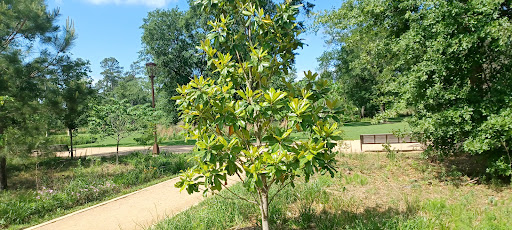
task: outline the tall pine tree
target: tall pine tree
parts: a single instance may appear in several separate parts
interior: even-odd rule
[[[29,151],[29,143],[14,143],[14,137],[33,131],[39,122],[37,112],[42,107],[40,102],[43,95],[45,78],[45,71],[56,63],[59,56],[68,50],[74,38],[74,31],[72,23],[67,23],[66,28],[62,29],[55,25],[58,14],[57,10],[49,11],[43,0],[0,0],[0,7],[0,190],[7,190],[7,175],[6,164],[8,156],[17,156],[22,153]],[[25,147],[25,151],[20,151],[20,148],[11,148],[21,145]],[[34,47],[43,50],[35,55]],[[24,141],[31,140],[31,138],[19,138]],[[32,56],[26,56],[28,52]]]

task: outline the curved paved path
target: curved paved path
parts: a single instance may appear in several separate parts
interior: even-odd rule
[[[115,155],[116,151],[116,147],[90,147],[88,148],[77,148],[75,154],[76,157],[93,156],[108,156]],[[172,146],[161,146],[160,149],[162,151],[166,151],[176,153],[184,153],[191,152],[194,146],[195,145],[176,145]],[[133,152],[139,151],[144,152],[148,152],[152,150],[152,146],[140,146],[136,147],[119,147],[119,155],[127,155]],[[68,157],[70,153],[66,151],[64,152],[57,152],[55,156],[62,157]]]
[[[201,192],[190,195],[185,191],[180,193],[179,189],[173,186],[180,178],[175,178],[114,199],[67,215],[27,229],[34,230],[63,230],[67,229],[74,230],[96,230],[133,229],[146,229],[157,222],[174,215],[202,201],[203,197]],[[240,180],[236,177],[228,177],[228,186],[236,183]]]

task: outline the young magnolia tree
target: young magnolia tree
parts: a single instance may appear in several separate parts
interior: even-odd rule
[[[179,96],[174,97],[177,101],[188,138],[197,140],[195,148],[203,154],[196,158],[198,165],[181,174],[181,179],[175,186],[190,193],[199,192],[199,187],[205,187],[204,193],[210,192],[215,193],[227,188],[227,175],[237,175],[253,197],[243,197],[233,193],[237,197],[260,207],[263,229],[269,229],[268,223],[269,205],[276,194],[288,185],[294,186],[294,180],[299,176],[304,176],[307,182],[314,173],[321,172],[334,174],[335,154],[332,150],[340,138],[341,133],[336,122],[341,102],[322,98],[328,93],[330,81],[317,80],[317,75],[310,72],[306,73],[306,86],[299,89],[290,82],[285,82],[287,86],[286,92],[270,88],[268,79],[277,75],[281,76],[290,69],[294,59],[294,50],[303,45],[298,38],[300,31],[295,21],[299,6],[295,6],[289,1],[277,6],[270,15],[261,8],[266,1],[243,0],[231,1],[216,1],[204,0],[197,3],[202,4],[203,10],[215,16],[216,20],[210,23],[212,30],[200,47],[207,56],[208,63],[219,76],[216,80],[197,76],[189,84],[181,86],[177,89]],[[305,132],[309,134],[306,141],[294,142],[289,136],[295,132]],[[269,194],[273,186],[278,187],[275,194]]]

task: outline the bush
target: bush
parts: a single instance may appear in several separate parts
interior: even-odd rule
[[[79,145],[86,144],[95,143],[98,139],[96,135],[88,134],[81,134],[73,137],[73,145]],[[50,143],[53,145],[61,144],[70,145],[70,140],[69,136],[65,135],[54,135],[48,137]]]
[[[488,156],[489,162],[487,172],[493,176],[501,176],[510,177],[512,174],[511,145],[512,147],[512,109],[508,108],[503,110],[498,114],[492,114],[478,129],[473,132],[470,138],[464,142],[464,149],[473,154],[484,154]]]
[[[186,160],[191,156],[188,154],[183,154],[161,153],[160,155],[154,156],[138,152],[131,155],[124,160],[131,165],[135,166],[135,169],[125,174],[118,175],[112,180],[117,184],[126,185],[126,186],[144,183],[156,178],[159,178],[168,175],[174,175],[179,173],[180,171],[192,166],[192,163]]]

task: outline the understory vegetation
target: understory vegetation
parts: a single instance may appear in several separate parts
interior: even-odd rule
[[[87,134],[82,134],[73,137],[73,144],[76,145],[83,145],[87,144],[96,143],[98,139],[99,138],[95,135]],[[48,137],[50,143],[53,144],[64,144],[69,146],[71,144],[70,141],[70,137],[67,135],[54,135]]]
[[[426,159],[419,153],[364,153],[342,155],[338,157],[340,167],[334,178],[327,176],[319,176],[306,183],[298,183],[295,188],[288,187],[280,193],[270,207],[270,224],[272,229],[428,229],[508,229],[512,224],[512,189],[509,184],[500,181],[480,182],[477,176],[485,172],[485,168],[475,168],[479,159],[470,158],[462,164],[458,161],[447,160],[440,163],[433,163]],[[153,229],[259,229],[259,212],[258,208],[244,201],[227,199],[214,195],[193,208],[157,224]],[[239,184],[235,184],[231,190],[243,194],[246,190]],[[233,198],[228,191],[222,191],[221,195],[228,198]]]
[[[51,158],[34,158],[11,162],[7,165],[11,174],[10,187],[15,189],[5,191],[0,193],[0,228],[18,228],[43,221],[83,207],[91,205],[135,190],[174,176],[182,170],[192,165],[187,161],[191,154],[182,154],[162,153],[155,157],[150,154],[137,153],[119,157],[119,165],[115,165],[115,157],[89,157],[85,159]]]

